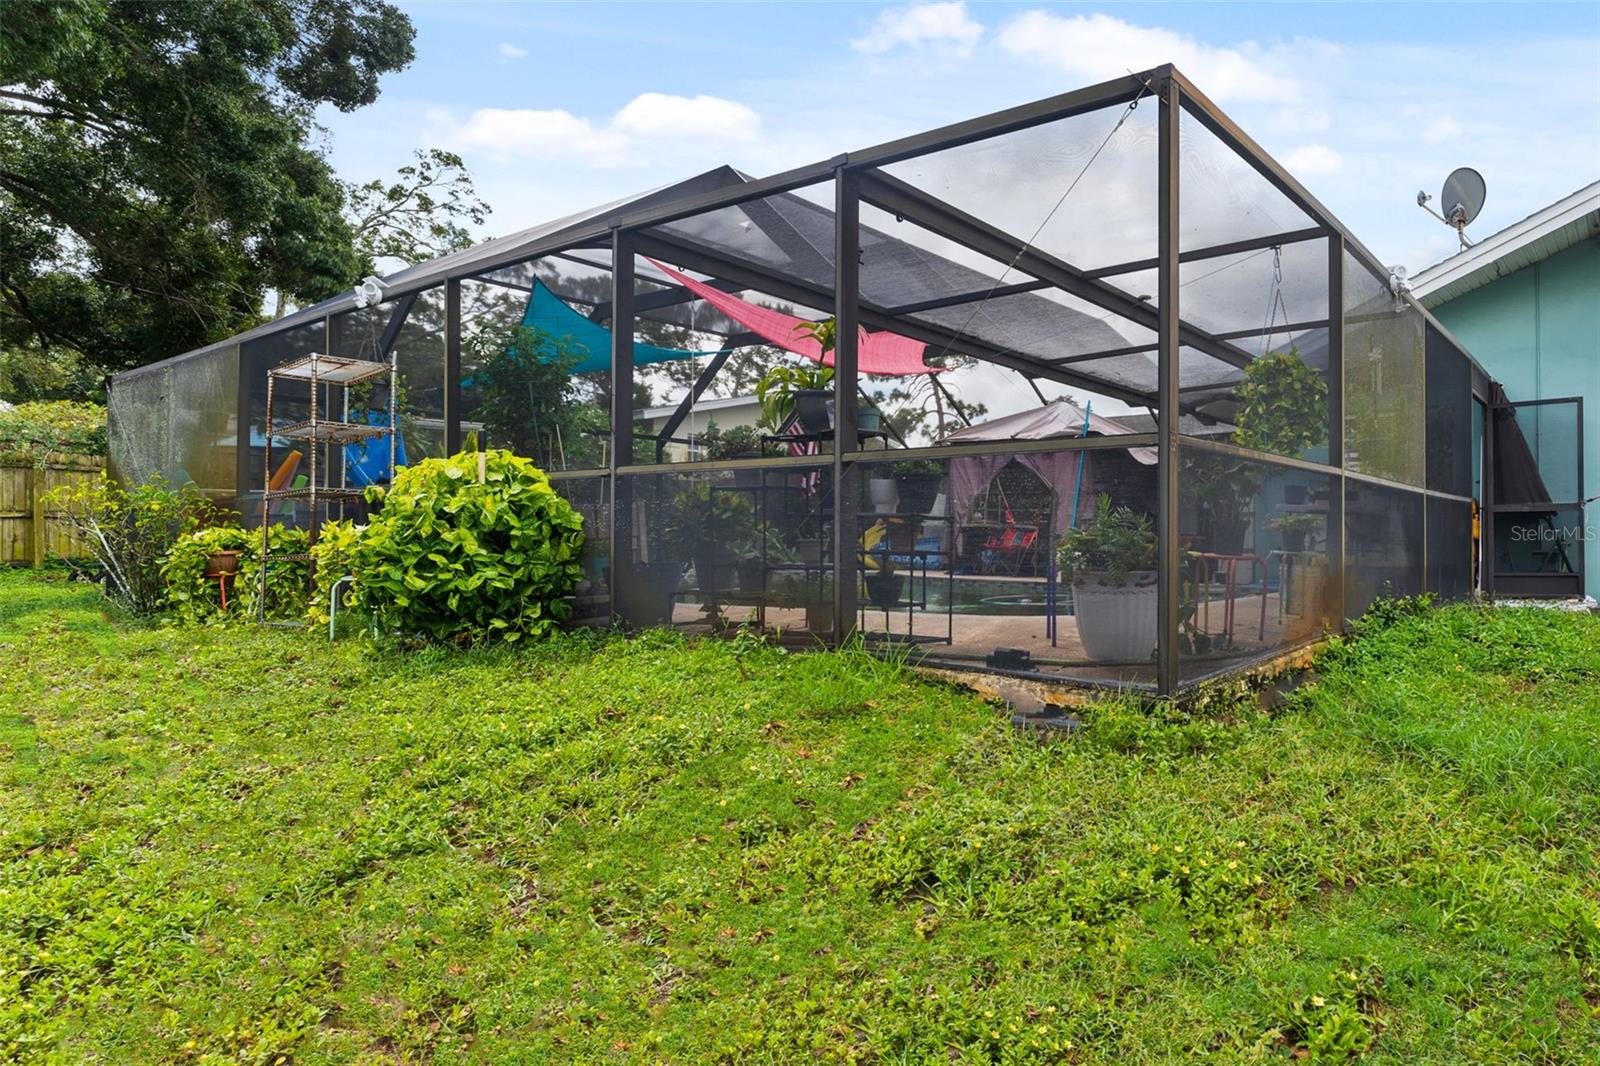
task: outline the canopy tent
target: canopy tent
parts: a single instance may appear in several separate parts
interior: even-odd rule
[[[563,340],[571,355],[581,356],[581,361],[569,371],[574,374],[604,372],[610,370],[612,335],[611,330],[589,319],[546,287],[543,282],[534,279],[522,320],[522,326],[534,328],[551,337]],[[633,363],[639,365],[687,359],[712,353],[663,347],[635,341]]]
[[[1035,474],[1053,492],[1052,529],[1058,533],[1071,525],[1073,503],[1078,497],[1079,471],[1088,474],[1094,456],[1086,452],[1049,452],[969,456],[951,460],[949,471],[949,502],[958,528],[964,525],[978,498],[986,492],[998,473],[1013,460]],[[1063,397],[1040,408],[1030,409],[958,430],[948,435],[942,443],[955,444],[992,441],[1066,439],[1084,437],[1087,424],[1088,434],[1105,436],[1128,435],[1133,431],[1115,420],[1095,415]],[[1126,450],[1141,465],[1154,465],[1159,454],[1150,447],[1133,447]]]
[[[812,323],[808,320],[756,305],[665,266],[651,258],[651,263],[669,279],[692,292],[724,315],[779,347],[825,365],[833,365],[833,351],[824,352],[819,342],[801,329]],[[858,365],[860,373],[885,376],[905,376],[935,373],[939,370],[924,363],[926,343],[886,331],[870,332],[862,329],[858,340]]]

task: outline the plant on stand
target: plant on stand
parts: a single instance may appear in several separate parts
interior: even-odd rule
[[[675,493],[665,511],[660,543],[676,559],[694,563],[697,586],[706,597],[733,589],[737,562],[736,545],[750,541],[753,524],[753,506],[745,494],[733,491],[716,491],[710,481],[698,480]]]
[[[1269,527],[1280,535],[1285,551],[1297,553],[1306,551],[1309,538],[1320,526],[1322,521],[1321,517],[1315,514],[1300,512],[1284,512],[1269,522]]]
[[[904,514],[926,515],[932,512],[943,476],[942,464],[935,460],[908,460],[895,461],[891,467],[896,483],[899,511]]]
[[[834,377],[833,367],[816,365],[785,365],[771,367],[756,386],[756,395],[762,410],[761,425],[773,433],[781,432],[793,414],[797,395],[803,392],[828,392]]]

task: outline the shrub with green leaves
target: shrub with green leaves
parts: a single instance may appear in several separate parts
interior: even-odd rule
[[[329,606],[334,584],[342,578],[353,573],[356,551],[367,528],[346,520],[335,520],[321,524],[317,543],[311,548],[315,576],[314,587],[305,611],[311,626],[327,626],[329,619]],[[347,584],[341,592],[341,608],[351,608],[359,606],[359,594],[352,584]]]
[[[23,403],[9,410],[0,410],[0,459],[11,461],[37,461],[50,454],[67,454],[99,457],[105,454],[107,443],[106,407],[98,404],[63,400]]]
[[[1094,517],[1082,527],[1069,530],[1063,537],[1058,548],[1058,561],[1063,574],[1070,578],[1091,573],[1103,575],[1109,584],[1124,585],[1130,573],[1149,571],[1156,566],[1157,542],[1148,516],[1125,507],[1114,507],[1109,493],[1097,497]]]
[[[369,497],[381,507],[357,542],[350,562],[358,583],[357,599],[377,614],[381,625],[390,630],[465,644],[495,639],[510,641],[547,635],[570,610],[564,599],[583,577],[579,559],[584,540],[582,517],[552,488],[547,476],[530,460],[502,449],[427,460],[398,470],[391,490],[369,489]]]
[[[230,596],[229,620],[257,621],[260,616],[261,530],[233,525],[211,525],[181,534],[168,554],[162,568],[165,583],[164,606],[176,622],[195,623],[224,620],[216,578],[204,577],[210,557],[221,550],[241,552]],[[307,616],[315,623],[318,616],[307,608],[307,563],[302,560],[276,558],[269,561],[266,618],[277,621],[292,620]],[[307,532],[275,523],[268,531],[269,543],[273,555],[305,554],[309,548]],[[336,522],[323,525],[323,536]]]
[[[200,527],[215,513],[211,502],[192,484],[175,488],[158,476],[144,484],[126,489],[104,474],[97,478],[65,486],[51,495],[52,504],[61,507],[78,537],[89,545],[94,557],[94,568],[108,597],[138,615],[158,612],[165,599],[166,581],[163,570],[167,555],[181,536]]]

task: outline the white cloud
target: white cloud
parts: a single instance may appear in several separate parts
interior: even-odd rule
[[[1436,144],[1459,137],[1462,131],[1460,123],[1451,116],[1443,116],[1429,123],[1422,131],[1422,139],[1430,144]]]
[[[648,91],[636,97],[621,109],[612,120],[613,129],[636,136],[651,137],[711,138],[721,140],[747,141],[755,138],[760,130],[760,119],[756,112],[740,103],[708,95],[698,95],[692,98]]]
[[[969,56],[983,33],[983,27],[968,15],[964,1],[921,3],[882,11],[867,33],[851,41],[851,46],[858,51],[871,54],[882,54],[900,46],[915,48],[931,46],[962,56]]]
[[[1340,154],[1328,146],[1318,143],[1312,143],[1295,148],[1282,157],[1282,163],[1291,173],[1300,176],[1315,176],[1328,175],[1338,172],[1344,163]]]
[[[1249,41],[1236,47],[1212,47],[1169,29],[1137,26],[1106,14],[1067,17],[1036,9],[1016,16],[999,31],[998,44],[1011,55],[1048,64],[1079,81],[1096,82],[1171,62],[1192,79],[1209,96],[1217,100],[1285,101],[1299,99],[1301,88],[1298,81],[1285,71],[1285,63]]]
[[[1285,107],[1279,109],[1273,117],[1273,124],[1286,130],[1293,130],[1305,133],[1323,132],[1331,126],[1331,118],[1327,110],[1317,107]]]
[[[473,112],[466,121],[448,132],[447,139],[451,146],[466,150],[480,150],[496,158],[528,158],[577,161],[599,166],[616,166],[628,162],[628,137],[615,131],[595,128],[590,121],[561,110],[483,108]]]
[[[500,43],[497,49],[499,55],[504,60],[520,60],[526,58],[529,53],[526,49],[510,43]]]
[[[495,159],[543,159],[602,167],[633,166],[644,162],[642,144],[673,142],[701,151],[708,143],[749,142],[759,134],[761,123],[757,113],[743,104],[711,96],[683,97],[651,92],[638,95],[602,125],[564,110],[480,108],[458,122],[452,113],[435,108],[428,113],[442,142],[457,150],[481,152]]]

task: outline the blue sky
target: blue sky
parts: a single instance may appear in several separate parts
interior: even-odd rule
[[[1475,165],[1489,182],[1488,203],[1469,235],[1485,235],[1600,177],[1600,4],[1466,4],[800,4],[487,4],[454,2],[405,5],[417,27],[417,59],[408,70],[385,79],[381,101],[354,114],[323,114],[329,152],[343,177],[363,180],[392,172],[415,147],[444,146],[461,152],[493,210],[483,236],[507,232],[725,163],[761,175],[1172,60],[1382,257],[1416,271],[1453,250],[1454,235],[1414,206],[1418,189],[1434,192],[1455,165]]]

